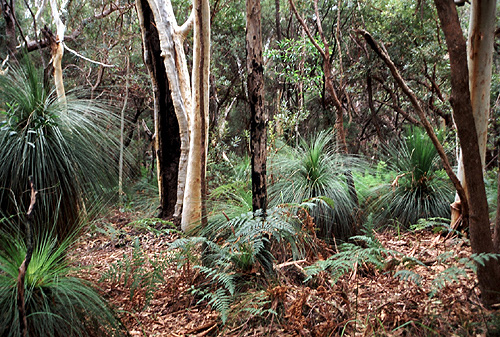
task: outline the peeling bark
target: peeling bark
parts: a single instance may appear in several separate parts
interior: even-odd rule
[[[147,0],[137,0],[137,10],[141,28],[144,53],[144,61],[147,67],[152,82],[154,102],[155,135],[154,140],[155,156],[157,163],[157,175],[159,191],[160,205],[158,216],[162,218],[174,218],[181,213],[176,211],[177,204],[182,206],[182,196],[179,203],[178,190],[178,184],[180,171],[181,141],[178,118],[175,111],[164,62],[158,32],[155,26],[153,13]]]
[[[62,68],[62,59],[64,54],[64,50],[63,41],[66,28],[59,15],[56,0],[50,0],[50,4],[52,16],[57,28],[55,39],[51,39],[51,49],[52,61],[54,72],[54,79],[57,95],[59,100],[62,104],[66,104],[66,100]]]

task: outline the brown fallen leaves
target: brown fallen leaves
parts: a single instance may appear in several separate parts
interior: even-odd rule
[[[145,294],[139,290],[131,300],[129,289],[121,282],[99,282],[103,273],[124,255],[132,252],[132,241],[136,238],[140,241],[145,253],[152,258],[163,252],[166,257],[167,243],[176,239],[175,235],[158,235],[138,230],[127,225],[127,220],[114,224],[126,238],[118,245],[105,235],[89,235],[81,240],[72,256],[75,264],[88,267],[81,270],[79,275],[93,282],[117,309],[131,336],[347,336],[486,336],[486,331],[494,332],[491,317],[497,313],[484,309],[479,303],[479,296],[475,275],[469,270],[466,276],[458,276],[454,283],[449,282],[432,297],[428,296],[435,285],[433,281],[447,266],[439,262],[439,255],[450,250],[456,258],[470,256],[470,246],[460,243],[457,238],[444,239],[429,231],[411,232],[398,236],[392,231],[375,234],[383,246],[424,262],[424,265],[415,265],[411,269],[421,276],[420,286],[393,276],[401,266],[397,261],[387,261],[385,270],[377,270],[369,265],[358,265],[333,284],[327,272],[322,272],[312,281],[303,284],[304,267],[314,262],[311,257],[299,263],[280,261],[282,265],[277,274],[277,281],[257,280],[260,275],[246,275],[245,298],[250,298],[248,306],[253,310],[241,310],[228,318],[226,325],[222,325],[218,313],[191,293],[191,286],[200,280],[194,269],[178,268],[174,263],[166,264],[163,272],[164,282],[156,285],[149,305],[144,308]],[[264,296],[263,313],[259,316],[255,314],[257,308],[251,297]]]

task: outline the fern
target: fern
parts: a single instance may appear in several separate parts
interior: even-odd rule
[[[365,236],[356,236],[351,238],[351,240],[364,242],[367,247],[365,248],[352,243],[345,243],[339,246],[340,252],[331,256],[325,260],[319,261],[312,265],[305,268],[308,276],[304,282],[308,281],[314,276],[321,272],[328,271],[330,272],[335,282],[343,275],[353,269],[355,265],[365,264],[369,263],[374,265],[377,269],[382,269],[385,264],[384,262],[387,255],[396,255],[401,254],[384,248],[379,241],[371,237]]]
[[[229,220],[224,217],[214,217],[210,219],[208,225],[198,231],[198,236],[178,239],[169,245],[169,249],[177,251],[178,266],[189,262],[206,277],[207,282],[193,289],[193,293],[202,294],[202,300],[207,300],[210,305],[221,314],[221,319],[225,323],[230,310],[230,305],[238,295],[236,290],[238,281],[241,275],[250,271],[255,267],[261,267],[267,274],[273,271],[274,257],[270,250],[271,243],[275,242],[290,249],[294,258],[301,258],[304,254],[304,245],[308,241],[307,236],[301,229],[301,224],[296,216],[290,215],[297,213],[290,208],[298,206],[286,206],[270,208],[265,216],[260,212],[247,212]]]
[[[157,285],[164,282],[163,271],[167,262],[161,255],[150,258],[143,251],[137,237],[134,242],[131,256],[123,253],[122,259],[112,264],[108,270],[101,275],[100,282],[107,281],[116,284],[121,284],[129,290],[129,299],[131,302],[139,291],[144,293],[144,308],[147,307],[154,294]]]
[[[471,270],[475,273],[477,273],[477,264],[484,266],[486,262],[492,259],[499,260],[500,254],[492,253],[486,253],[472,254],[471,256],[458,259],[453,257],[453,252],[447,252],[440,255],[439,259],[444,264],[451,264],[451,262],[456,262],[456,264],[450,266],[437,275],[437,276],[433,281],[433,288],[429,294],[432,298],[438,291],[443,288],[449,283],[458,282],[460,277],[464,277],[468,278],[467,270]]]
[[[220,288],[210,292],[205,292],[202,298],[198,303],[205,301],[208,301],[208,304],[215,310],[220,313],[223,324],[225,324],[227,320],[233,300],[233,297],[229,295],[225,289]],[[200,289],[195,289],[192,293],[203,293]]]
[[[232,297],[235,293],[235,279],[234,281],[235,274],[228,273],[222,272],[216,268],[212,268],[203,266],[195,266],[194,268],[199,269],[202,273],[206,275],[206,277],[212,279],[214,283],[222,285],[229,293]]]
[[[410,281],[414,283],[416,285],[420,287],[421,285],[422,276],[419,274],[413,271],[405,269],[397,271],[394,275],[394,276],[399,278],[404,281]]]

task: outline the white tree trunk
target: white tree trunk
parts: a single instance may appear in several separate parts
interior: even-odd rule
[[[468,57],[469,81],[470,93],[475,125],[478,138],[482,167],[485,168],[485,158],[486,152],[488,123],[490,112],[490,94],[492,70],[492,61],[494,42],[495,20],[496,0],[471,1],[471,11],[469,25],[467,52]],[[464,174],[462,152],[460,148],[457,152],[458,168],[457,176],[465,190],[467,190]],[[460,216],[459,208],[455,209],[452,205],[452,225],[454,225]],[[454,204],[459,203],[459,198],[456,194]]]
[[[50,4],[52,16],[55,24],[57,28],[56,37],[56,43],[51,46],[52,61],[54,70],[54,78],[57,95],[59,100],[62,104],[66,104],[66,99],[62,71],[62,60],[64,52],[63,40],[66,28],[59,15],[56,0],[50,0]]]
[[[192,24],[192,15],[182,27],[178,26],[173,13],[172,5],[170,0],[148,0],[149,5],[153,13],[160,40],[160,45],[172,97],[174,107],[178,122],[181,142],[181,154],[179,162],[177,201],[174,216],[179,216],[182,207],[187,173],[187,164],[189,148],[189,136],[188,111],[192,110],[190,81],[185,54],[183,46],[183,42]],[[155,122],[155,131],[158,136],[157,130],[158,126]],[[137,6],[139,11],[141,6]],[[140,19],[144,16],[139,15]],[[160,163],[156,166],[159,167]]]
[[[210,55],[210,23],[209,0],[193,0],[194,23],[193,48],[193,59],[192,82],[193,87],[192,100],[192,109],[189,114],[190,144],[186,184],[185,189],[181,226],[182,230],[188,231],[205,219],[204,218],[205,174],[206,168],[208,137],[209,115],[209,77]]]

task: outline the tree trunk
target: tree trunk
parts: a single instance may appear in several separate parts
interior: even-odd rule
[[[196,225],[200,223],[204,226],[207,220],[206,217],[205,197],[206,193],[206,172],[208,137],[209,117],[209,83],[210,49],[210,13],[208,0],[193,0],[194,21],[193,44],[193,59],[192,82],[193,89],[192,104],[192,108],[189,112],[189,130],[190,142],[184,199],[182,217],[182,230],[189,231]]]
[[[1,8],[2,12],[5,22],[5,29],[6,45],[8,54],[12,60],[15,60],[16,52],[16,46],[17,42],[16,38],[15,15],[15,4],[14,0],[0,0]]]
[[[252,199],[253,211],[262,210],[264,215],[267,208],[266,160],[267,156],[266,141],[267,143],[267,126],[268,118],[264,108],[263,92],[264,87],[262,49],[261,16],[261,7],[260,0],[246,0],[246,7],[247,14],[246,37],[247,63],[248,81],[248,93],[251,115],[251,130],[250,128],[251,146],[252,184]]]
[[[471,4],[467,49],[467,60],[469,76],[469,84],[470,96],[478,140],[482,168],[484,169],[485,165],[488,123],[490,112],[490,94],[492,70],[492,62],[494,42],[496,0],[483,0],[481,1],[472,1]],[[462,150],[460,148],[458,156],[458,176],[465,190],[467,190],[467,186],[464,175],[463,158]],[[456,209],[452,207],[452,227],[456,222],[460,216]],[[456,195],[455,202],[460,201]]]
[[[276,31],[277,41],[281,41],[282,36],[281,31],[281,25],[280,6],[280,0],[275,0],[275,17]]]
[[[469,87],[469,75],[467,63],[467,57],[466,42],[463,36],[455,4],[450,0],[434,0],[448,48],[450,62],[452,91],[450,99],[453,110],[453,114],[463,154],[463,164],[465,176],[465,183],[468,187],[466,193],[469,209],[469,217],[463,221],[468,221],[472,251],[476,254],[485,253],[494,253],[493,243],[488,216],[488,206],[483,178],[482,159],[478,136]],[[479,263],[477,273],[482,302],[488,306],[500,302],[500,265],[498,261],[491,259],[483,265]],[[489,15],[489,13],[482,12],[478,15]],[[483,5],[490,1],[481,1]]]
[[[157,164],[158,184],[159,189],[160,205],[158,217],[169,218],[175,215],[175,209],[178,198],[178,185],[179,165],[181,154],[181,140],[178,120],[175,111],[160,45],[159,35],[155,25],[153,13],[147,0],[137,0],[137,6],[139,19],[141,26],[144,54],[144,61],[148,69],[153,86],[154,108],[155,132],[155,148]]]
[[[66,99],[65,92],[62,69],[62,60],[64,53],[64,48],[63,41],[66,28],[59,15],[56,0],[50,0],[50,5],[51,9],[52,17],[57,28],[55,39],[52,39],[51,44],[51,50],[52,60],[54,72],[54,79],[57,95],[59,100],[62,104],[66,104]]]

